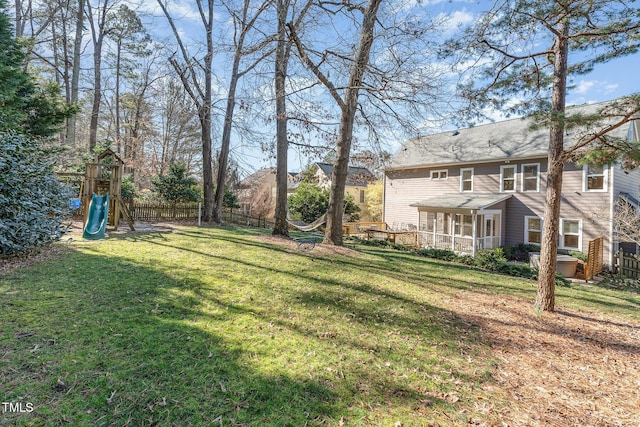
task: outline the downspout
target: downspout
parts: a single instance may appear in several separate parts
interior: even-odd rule
[[[612,271],[614,264],[614,231],[613,233],[614,225],[614,204],[615,182],[614,178],[615,174],[614,171],[614,167],[609,167],[610,178],[609,187],[610,204],[609,211],[609,270]]]

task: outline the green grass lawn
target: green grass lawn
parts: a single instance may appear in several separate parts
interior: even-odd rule
[[[35,409],[29,413],[0,413],[0,425],[149,426],[178,426],[241,425],[266,426],[341,425],[357,426],[464,425],[470,422],[495,422],[490,411],[477,411],[477,401],[490,402],[489,408],[509,405],[504,396],[493,391],[491,373],[495,362],[476,328],[443,307],[442,298],[470,288],[531,298],[535,296],[535,283],[383,249],[362,246],[353,256],[327,256],[292,251],[254,239],[261,231],[239,228],[210,228],[180,227],[172,234],[124,235],[97,242],[76,242],[65,255],[0,277],[0,401],[31,403]],[[640,298],[634,293],[576,286],[557,290],[560,305],[609,312],[637,319]]]

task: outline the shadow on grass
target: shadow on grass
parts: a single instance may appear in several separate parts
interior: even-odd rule
[[[200,248],[186,247],[164,234],[115,237],[122,244],[144,241],[171,251],[156,254],[142,265],[119,255],[105,255],[98,246],[89,246],[58,263],[43,264],[11,277],[11,292],[0,299],[1,321],[9,326],[0,344],[12,369],[0,380],[0,394],[10,401],[20,399],[34,403],[36,411],[11,418],[18,426],[43,423],[83,425],[211,425],[216,423],[269,426],[336,423],[343,417],[367,418],[368,409],[401,406],[407,409],[425,401],[436,412],[457,413],[437,393],[459,389],[448,377],[468,378],[464,369],[458,370],[446,357],[463,360],[477,342],[477,331],[449,312],[389,290],[334,277],[337,266],[325,263],[321,273],[312,266],[316,261],[300,255],[304,272],[296,262],[290,271],[273,263],[275,257],[295,255],[279,247],[249,240],[249,244],[268,252],[266,257],[245,259],[211,254]],[[239,268],[242,280],[233,283],[245,303],[233,300],[213,281],[203,281],[188,270],[165,272],[171,257],[184,252],[210,266],[214,257],[225,270]],[[304,354],[296,373],[286,367],[287,353],[300,355],[298,346],[311,348],[308,364],[320,364],[333,357],[331,369],[305,367]],[[261,343],[278,335],[273,328],[280,329],[283,341],[272,348]],[[246,324],[254,325],[242,335],[230,335],[225,328],[240,328]],[[228,243],[245,245],[245,239],[224,235]],[[263,282],[249,284],[247,277],[259,277]],[[269,369],[257,368],[264,358]],[[396,375],[400,366],[407,375]],[[440,374],[445,380],[430,380]],[[482,375],[472,381],[487,381]],[[381,330],[381,337],[369,334]],[[180,237],[193,239],[187,232]],[[472,336],[471,342],[461,341]]]
[[[43,264],[13,276],[0,300],[0,322],[4,325],[0,340],[3,368],[0,380],[0,397],[7,402],[31,402],[36,409],[30,413],[1,415],[13,425],[237,425],[299,425],[336,416],[343,406],[330,389],[319,381],[289,377],[284,369],[272,374],[258,372],[246,361],[251,358],[221,334],[191,326],[201,301],[178,300],[179,305],[166,300],[166,291],[180,286],[174,278],[123,259],[75,252],[62,265]],[[3,277],[0,281],[0,290],[7,284]]]

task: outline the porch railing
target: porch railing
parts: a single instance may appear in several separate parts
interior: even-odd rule
[[[451,250],[457,253],[463,253],[470,254],[474,253],[473,248],[473,238],[466,236],[454,236],[447,234],[420,231],[418,234],[418,246],[423,247],[448,250]],[[490,237],[480,237],[476,238],[475,247],[476,250],[498,248],[500,243],[498,235]]]

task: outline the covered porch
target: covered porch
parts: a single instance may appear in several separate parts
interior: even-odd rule
[[[417,242],[420,247],[443,249],[474,256],[478,250],[496,248],[502,245],[502,227],[506,200],[512,196],[509,194],[446,194],[429,198],[410,205],[418,209],[418,219]]]

